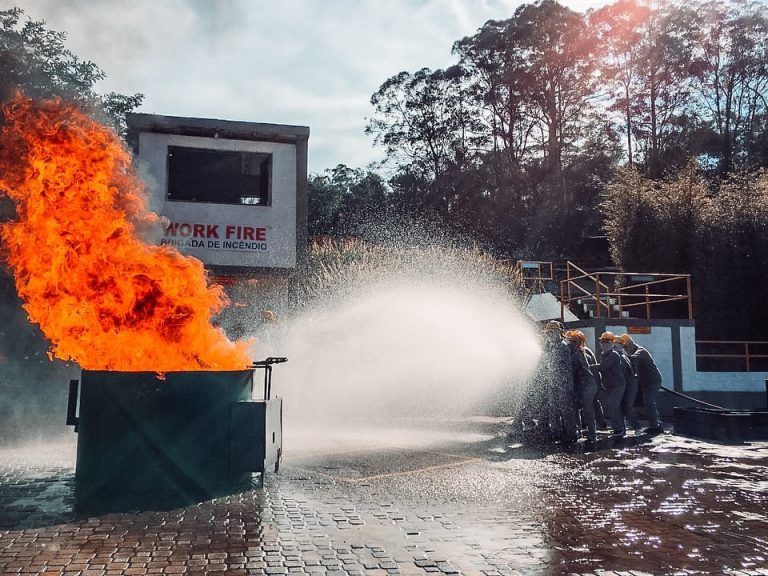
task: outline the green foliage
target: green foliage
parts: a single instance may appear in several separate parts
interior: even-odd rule
[[[768,13],[762,4],[745,2],[622,0],[583,15],[550,0],[520,5],[510,19],[486,22],[476,33],[453,44],[458,64],[445,70],[402,72],[385,81],[371,99],[375,111],[366,130],[384,150],[393,169],[391,203],[398,209],[436,215],[452,227],[470,230],[481,242],[516,256],[548,258],[568,257],[593,261],[582,240],[601,232],[599,199],[622,161],[657,182],[680,172],[693,160],[706,169],[712,185],[744,166],[751,170],[768,165]],[[666,223],[667,235],[691,230],[683,213]],[[691,248],[680,247],[680,255],[668,255],[669,265],[677,269],[687,264]]]
[[[311,175],[308,181],[308,226],[310,236],[325,235],[337,236],[360,235],[364,226],[368,223],[383,218],[387,211],[388,189],[382,178],[373,172],[350,168],[340,163],[335,169],[326,170],[324,175]]]
[[[619,171],[602,199],[601,208],[605,217],[604,227],[609,240],[614,261],[621,269],[652,272],[689,273],[693,264],[691,245],[703,205],[707,200],[709,193],[704,181],[697,174],[695,166],[691,164],[682,171],[660,182],[643,177],[636,169],[627,167]]]
[[[706,320],[705,326],[709,335],[743,339],[765,340],[765,321],[768,316],[768,304],[765,298],[765,288],[768,284],[768,270],[765,265],[768,260],[768,173],[762,171],[756,174],[736,173],[723,182],[703,211],[701,224],[697,231],[698,261],[696,267],[696,282],[705,292],[698,297],[701,314]]]
[[[765,133],[767,108],[765,99],[768,71],[768,7],[759,3],[737,5],[719,2],[708,2],[702,6],[704,24],[697,37],[699,47],[692,68],[702,103],[711,111],[712,119],[706,151],[718,159],[718,174],[727,176],[738,164],[750,166],[764,165],[764,157],[755,146],[755,140]]]
[[[768,280],[765,264],[768,259],[768,176],[767,172],[734,174],[712,190],[694,165],[690,164],[678,173],[662,181],[654,181],[629,168],[620,170],[601,201],[601,207],[605,215],[605,227],[615,262],[622,270],[664,273],[692,273],[694,308],[698,321],[698,333],[703,339],[744,338],[764,339],[764,324],[768,314],[763,288]]]
[[[413,74],[402,72],[386,80],[370,100],[376,112],[366,128],[366,133],[373,135],[375,143],[384,146],[391,160],[407,163],[408,170],[427,180],[437,180],[454,164],[463,165],[476,141],[474,134],[480,127],[468,104],[469,95],[464,84],[463,70],[458,66],[444,71],[424,68]]]
[[[486,22],[474,35],[458,40],[452,48],[458,64],[445,70],[404,71],[386,80],[370,100],[375,110],[366,130],[386,152],[393,173],[386,196],[387,211],[439,218],[451,230],[462,230],[482,245],[513,257],[601,262],[588,251],[588,238],[606,231],[614,263],[625,271],[693,274],[694,308],[703,337],[765,338],[762,329],[768,310],[762,294],[768,280],[768,176],[758,170],[768,168],[768,10],[764,3],[735,0],[622,0],[583,15],[550,0],[520,6],[510,19]],[[354,189],[345,183],[326,192],[340,215],[341,200]]]
[[[81,60],[65,47],[66,33],[49,30],[44,22],[25,19],[23,10],[19,7],[0,11],[0,103],[7,102],[19,89],[31,97],[40,99],[57,97],[77,103],[90,113],[113,125],[118,133],[123,134],[125,129],[125,114],[139,106],[144,98],[142,94],[125,95],[114,93],[99,95],[94,90],[96,83],[105,78],[105,74],[94,62]]]

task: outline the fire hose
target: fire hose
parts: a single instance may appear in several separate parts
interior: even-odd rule
[[[728,409],[697,399],[676,391],[669,388],[665,386],[660,386],[660,390],[661,389],[674,395],[683,398],[692,402],[696,403],[715,409],[722,411],[727,411]]]

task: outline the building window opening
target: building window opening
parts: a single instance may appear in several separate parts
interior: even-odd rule
[[[173,146],[169,146],[167,158],[168,176],[167,200],[176,201],[227,204],[256,205],[269,205],[271,201],[272,171],[272,155],[267,153],[219,150]]]

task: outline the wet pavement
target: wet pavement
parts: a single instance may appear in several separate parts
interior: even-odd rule
[[[580,444],[566,451],[526,447],[507,437],[503,423],[489,419],[447,429],[395,428],[350,434],[285,432],[285,457],[279,474],[268,476],[266,487],[169,511],[147,511],[79,518],[73,511],[75,440],[18,448],[0,448],[0,573],[81,576],[165,574],[313,574],[319,576],[372,576],[442,574],[505,576],[520,574],[768,574],[768,442],[728,446],[668,435],[602,441],[592,450]]]

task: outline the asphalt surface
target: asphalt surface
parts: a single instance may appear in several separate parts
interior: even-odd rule
[[[668,434],[611,441],[605,437],[594,447],[530,447],[509,438],[503,421],[489,418],[425,425],[390,422],[388,426],[339,431],[320,429],[285,431],[284,458],[279,474],[268,476],[264,487],[172,510],[84,516],[73,513],[75,444],[74,435],[39,444],[0,448],[0,574],[126,575],[163,574],[315,574],[319,576],[371,576],[441,574],[513,575],[518,574],[768,574],[768,442],[730,446],[699,441]]]

